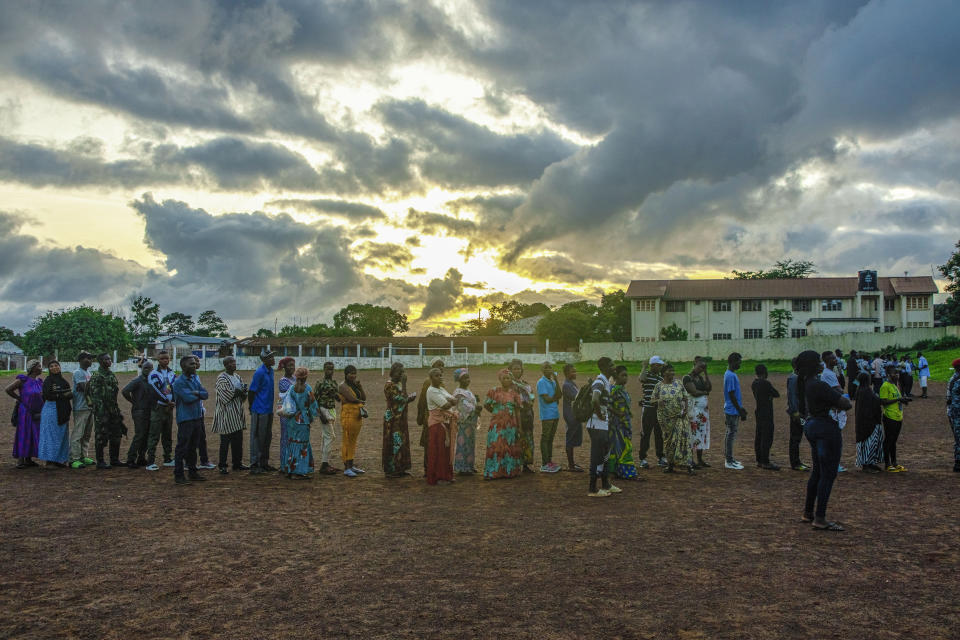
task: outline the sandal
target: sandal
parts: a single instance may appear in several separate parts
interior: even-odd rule
[[[823,531],[833,531],[840,532],[846,530],[841,525],[836,522],[827,522],[825,526],[821,526],[816,524],[811,525],[813,529]]]
[[[572,467],[568,467],[567,471],[574,472],[582,472],[586,471],[583,468],[576,464],[575,463]]]
[[[814,519],[814,517],[812,513],[804,513],[801,517],[801,522],[806,523],[812,523]]]

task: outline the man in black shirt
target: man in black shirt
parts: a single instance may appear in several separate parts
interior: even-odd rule
[[[153,389],[148,382],[148,378],[153,369],[152,363],[148,360],[144,360],[141,364],[141,373],[131,380],[121,391],[122,396],[131,403],[132,416],[134,425],[134,434],[127,454],[127,468],[134,469],[148,465],[145,458],[147,446],[147,441],[150,429],[151,409],[156,403],[156,398]]]
[[[755,451],[757,466],[763,469],[776,471],[781,470],[779,466],[769,460],[769,454],[772,444],[774,429],[773,398],[779,398],[779,393],[768,380],[768,372],[766,366],[762,364],[758,364],[755,369],[756,377],[752,384],[752,390],[756,403],[756,408],[755,412],[756,422]]]

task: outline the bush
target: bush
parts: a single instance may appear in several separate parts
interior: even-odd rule
[[[939,339],[925,339],[917,342],[912,346],[912,350],[917,351],[939,351],[960,348],[960,337],[950,335]]]

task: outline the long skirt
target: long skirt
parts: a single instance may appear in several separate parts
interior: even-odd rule
[[[402,412],[399,416],[395,416],[390,420],[384,420],[383,429],[382,452],[382,469],[386,475],[399,475],[411,470],[411,462],[409,434],[406,412]]]
[[[484,469],[484,479],[512,478],[521,474],[523,463],[523,453],[522,446],[519,441],[519,431],[515,424],[510,423],[498,425],[491,423],[488,432],[486,442],[486,455]]]
[[[18,408],[18,422],[15,434],[13,446],[13,458],[20,458],[37,457],[40,427],[40,421],[34,419],[31,413],[21,404]]]
[[[454,462],[454,471],[458,473],[470,473],[475,471],[476,426],[476,420],[465,421],[461,419],[458,423]]]
[[[281,429],[280,440],[280,457],[281,465],[287,458],[287,451],[288,429],[290,423],[295,421],[291,418],[286,418],[280,417],[279,420]]]
[[[341,408],[340,419],[342,430],[341,459],[344,463],[351,462],[355,459],[357,442],[360,431],[362,427],[362,419],[360,415],[361,404],[350,404],[344,403]]]
[[[528,412],[521,412],[520,421],[520,443],[522,448],[523,464],[528,465],[533,464],[534,458],[534,417],[532,411]]]
[[[69,422],[61,425],[57,423],[57,414],[56,403],[47,401],[44,405],[41,414],[37,457],[42,460],[66,464],[69,458]]]
[[[664,437],[664,454],[669,464],[674,465],[687,464],[691,458],[689,422],[686,417],[681,415],[673,416],[658,415],[659,421]]]
[[[450,444],[448,428],[439,423],[430,425],[426,477],[427,484],[434,485],[441,481],[449,481],[453,479],[453,469],[451,465]]]
[[[856,466],[861,467],[868,465],[882,465],[884,461],[883,447],[884,439],[884,432],[882,424],[877,424],[874,430],[871,434],[865,441],[856,443]]]
[[[637,478],[638,472],[632,454],[633,450],[632,443],[632,430],[628,424],[615,424],[611,420],[609,432],[611,447],[610,455],[608,459],[608,472],[616,477],[624,479],[632,479]]]
[[[286,431],[287,441],[281,461],[281,472],[298,475],[307,475],[314,472],[314,460],[310,438],[310,424],[301,424],[290,418]]]
[[[691,399],[691,404],[689,418],[691,434],[690,439],[692,448],[696,450],[708,450],[710,447],[710,421],[708,407],[708,396],[700,396]]]

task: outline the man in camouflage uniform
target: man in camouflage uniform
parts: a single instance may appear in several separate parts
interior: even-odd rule
[[[103,353],[98,356],[99,369],[91,375],[87,389],[87,398],[93,412],[95,425],[95,446],[98,469],[109,469],[113,466],[122,466],[119,456],[122,436],[127,433],[117,399],[119,388],[115,374],[111,371],[112,359],[109,354]],[[110,464],[104,462],[104,447],[109,443]]]

